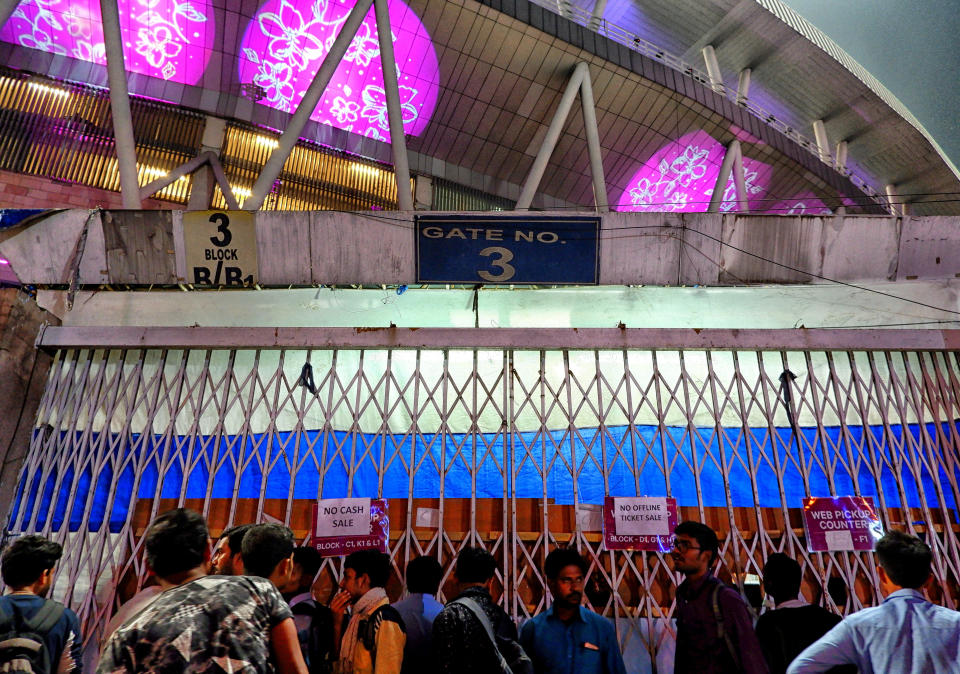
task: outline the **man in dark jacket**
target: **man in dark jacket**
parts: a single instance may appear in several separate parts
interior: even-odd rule
[[[717,556],[718,540],[712,529],[698,522],[686,521],[677,526],[671,554],[675,569],[687,577],[677,589],[676,598],[677,637],[675,667],[676,674],[724,674],[738,672],[749,674],[766,674],[768,670],[754,630],[751,615],[743,598],[735,589],[724,584],[709,572]]]
[[[841,617],[821,607],[808,604],[800,595],[802,571],[797,561],[782,553],[774,553],[768,556],[763,571],[763,589],[775,601],[775,609],[761,615],[756,624],[756,631],[765,658],[772,674],[784,674],[797,655],[841,621]],[[857,671],[855,667],[851,669],[838,668],[836,673]]]
[[[467,607],[454,601],[447,604],[433,622],[433,642],[437,674],[490,674],[502,671],[496,648],[481,623]],[[516,626],[504,610],[494,603],[490,591],[496,567],[496,561],[490,553],[480,548],[464,548],[457,558],[454,575],[459,587],[458,599],[466,597],[479,604],[492,625],[495,635],[516,642],[518,636]]]

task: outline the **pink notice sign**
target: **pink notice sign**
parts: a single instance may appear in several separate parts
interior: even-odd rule
[[[676,499],[664,497],[614,497],[606,496],[603,508],[603,534],[605,550],[641,550],[666,552],[670,550],[672,536],[678,522]]]
[[[366,549],[373,549],[388,553],[389,523],[386,499],[322,499],[313,507],[311,544],[324,556],[339,556]]]
[[[803,518],[808,550],[812,552],[847,551],[873,551],[875,543],[884,533],[872,497],[842,496],[844,497],[808,497],[804,503]]]

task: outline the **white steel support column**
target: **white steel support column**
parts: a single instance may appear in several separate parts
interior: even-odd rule
[[[597,0],[590,18],[588,25],[589,29],[596,31],[602,23],[605,11],[607,0]]]
[[[739,181],[735,174],[734,179],[737,190],[737,198],[741,207],[745,207],[746,198],[744,184],[741,148],[738,140],[733,140],[728,147],[724,156],[711,197],[707,212],[715,213],[719,211],[730,175],[733,169],[739,174]]]
[[[743,104],[748,99],[751,80],[752,69],[746,68],[740,71],[738,78],[737,99],[737,104]]]
[[[393,44],[387,0],[375,0],[375,11],[385,94],[386,99],[395,177],[397,188],[398,207],[400,211],[412,211],[413,207],[408,158],[403,125]]]
[[[829,141],[823,120],[818,120],[813,121],[813,128],[818,149],[819,155],[822,161],[830,163],[832,159],[830,151],[830,145]]]
[[[902,203],[897,193],[895,185],[891,184],[887,184],[885,187],[885,191],[891,213],[895,215],[904,215],[904,210],[902,207]]]
[[[124,209],[141,209],[136,157],[136,148],[133,128],[121,35],[117,0],[100,0],[110,92],[110,100],[116,150],[118,161],[122,201]]]
[[[525,181],[519,198],[515,207],[516,211],[529,209],[561,132],[579,89],[588,70],[587,63],[581,62],[574,69],[560,103],[555,113],[542,144]]]
[[[848,153],[848,142],[844,140],[838,142],[836,148],[835,166],[837,170],[845,172]]]
[[[707,45],[702,49],[702,53],[710,81],[713,89],[718,92],[722,91],[723,85],[723,78],[713,45]]]
[[[359,0],[347,18],[341,30],[294,114],[278,141],[278,146],[271,154],[252,189],[251,197],[244,203],[247,210],[259,210],[274,182],[280,174],[283,166],[296,144],[304,127],[315,109],[331,78],[346,52],[367,12],[373,4],[373,0]]]
[[[12,14],[19,4],[21,0],[0,0],[0,27],[6,24]]]
[[[742,148],[738,140],[732,141],[728,151],[734,153],[733,166],[732,167],[739,213],[748,213],[749,211],[745,182],[745,175],[742,152]]]
[[[593,184],[596,210],[602,213],[608,212],[609,208],[596,115],[590,74],[587,69],[583,77],[581,85],[581,103]]]

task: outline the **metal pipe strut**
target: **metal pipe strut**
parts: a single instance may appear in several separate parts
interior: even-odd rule
[[[136,157],[136,147],[131,112],[119,18],[118,4],[116,0],[100,0],[108,76],[111,110],[120,180],[122,201],[124,209],[141,209],[141,205]]]
[[[584,79],[588,74],[588,67],[585,62],[581,62],[575,67],[537,155],[525,181],[521,193],[514,210],[524,210],[529,209],[559,138],[576,96]]]
[[[395,57],[387,0],[375,0],[374,4],[383,75],[383,80],[387,107],[390,138],[397,189],[398,208],[402,211],[410,211],[414,210],[411,188],[408,158],[403,125]]]
[[[336,69],[342,60],[357,31],[374,0],[359,0],[348,16],[340,32],[301,101],[265,165],[251,191],[251,197],[244,203],[247,210],[259,210],[297,142],[305,126],[317,105]]]
[[[217,155],[211,150],[200,154],[171,171],[166,175],[140,188],[140,200],[145,199],[169,186],[181,178],[196,171],[205,165],[209,164],[220,187],[229,210],[236,210],[240,208]]]
[[[591,78],[588,70],[581,81],[581,103],[591,171],[596,211],[603,213],[609,212],[609,207],[602,158]]]
[[[745,201],[745,189],[743,173],[741,148],[738,140],[733,140],[728,146],[721,165],[711,197],[707,212],[714,213],[719,212],[731,171],[735,171],[734,179],[737,190],[738,201],[742,199]],[[739,174],[740,185],[737,185],[737,174]]]

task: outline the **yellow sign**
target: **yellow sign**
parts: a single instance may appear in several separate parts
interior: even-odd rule
[[[258,267],[254,213],[243,211],[224,212],[220,211],[190,211],[183,214],[184,243],[188,282],[197,285],[230,286],[251,286],[258,282]]]

